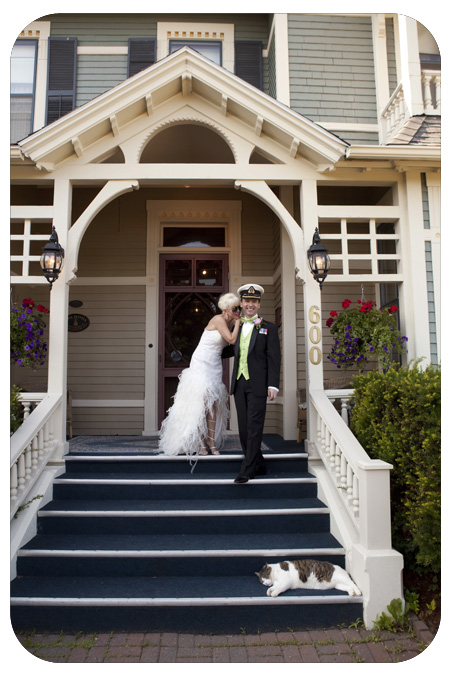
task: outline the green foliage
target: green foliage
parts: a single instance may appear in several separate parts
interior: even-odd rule
[[[10,393],[10,432],[13,433],[19,428],[22,423],[23,419],[23,408],[20,401],[20,396],[21,388],[14,384]]]
[[[389,615],[384,612],[380,615],[377,615],[377,619],[374,623],[374,628],[377,630],[387,630],[395,632],[409,628],[409,624],[408,613],[410,608],[407,602],[405,604],[405,608],[403,609],[401,598],[396,598],[391,601],[387,608]]]
[[[331,311],[330,316],[326,323],[334,340],[334,344],[330,353],[326,358],[338,368],[346,369],[356,365],[361,372],[367,363],[376,359],[383,365],[388,364],[392,359],[393,352],[405,352],[407,339],[397,328],[397,320],[395,315],[398,309],[394,304],[388,309],[378,309],[373,301],[363,302],[359,300],[357,306],[349,307],[352,303],[348,298],[342,302],[342,312]]]
[[[391,473],[391,507],[393,546],[404,555],[410,569],[422,574],[432,572],[438,573],[440,569],[440,520],[441,486],[440,468],[441,452],[440,399],[441,377],[440,368],[431,365],[420,371],[418,362],[408,368],[396,366],[383,373],[375,371],[355,377],[353,381],[354,391],[350,425],[353,432],[370,457],[383,460],[393,465]]]

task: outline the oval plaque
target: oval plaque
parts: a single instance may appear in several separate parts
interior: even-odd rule
[[[68,330],[72,332],[80,332],[86,329],[90,325],[90,320],[85,315],[79,314],[70,314],[68,318]]]

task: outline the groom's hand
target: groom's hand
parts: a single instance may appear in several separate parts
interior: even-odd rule
[[[277,397],[278,392],[276,389],[268,387],[268,400],[270,401],[274,401]]]

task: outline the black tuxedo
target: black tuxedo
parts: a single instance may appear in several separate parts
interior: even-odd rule
[[[251,478],[259,471],[264,471],[264,461],[261,451],[261,444],[266,411],[267,389],[271,386],[279,389],[281,357],[280,346],[277,326],[263,319],[260,324],[253,327],[249,345],[247,360],[249,376],[248,381],[242,376],[237,380],[239,361],[240,342],[242,327],[240,329],[238,339],[235,345],[226,347],[223,353],[224,357],[235,356],[230,392],[234,394],[237,413],[240,439],[245,456],[239,474]]]

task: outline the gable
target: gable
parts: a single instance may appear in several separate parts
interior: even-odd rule
[[[247,162],[254,151],[265,161],[276,163],[290,163],[302,158],[316,165],[334,165],[344,154],[348,144],[329,132],[187,47],[178,51],[121,83],[107,92],[26,138],[18,143],[22,156],[30,159],[40,168],[51,171],[68,162],[98,163],[122,151],[125,162],[140,162],[136,147],[142,152],[144,142],[148,142],[152,134],[159,133],[163,125],[189,123],[209,126],[226,139],[233,151],[236,163]]]

